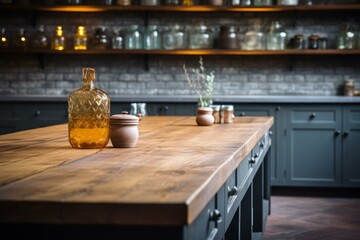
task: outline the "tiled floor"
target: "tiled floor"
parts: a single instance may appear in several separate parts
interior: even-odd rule
[[[360,240],[360,198],[340,198],[318,197],[281,196],[272,196],[271,214],[268,218],[264,236],[264,240]]]

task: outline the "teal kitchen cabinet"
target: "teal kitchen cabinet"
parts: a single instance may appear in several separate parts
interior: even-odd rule
[[[342,166],[341,151],[342,133],[341,129],[342,125],[342,108],[339,106],[330,107],[329,105],[325,106],[304,105],[300,106],[289,106],[285,112],[285,149],[286,153],[285,158],[285,184],[288,186],[297,186],[338,187],[342,185],[341,172]]]
[[[344,106],[343,109],[343,124],[342,141],[343,173],[343,187],[360,187],[360,132],[360,107]]]
[[[192,103],[156,103],[158,104],[154,104],[155,109],[152,111],[156,112],[152,115],[167,116],[196,116],[196,104]]]
[[[272,135],[272,139],[274,146],[272,147],[271,156],[270,155],[271,161],[270,167],[271,173],[271,186],[280,186],[284,184],[284,179],[283,175],[284,171],[284,160],[283,137],[279,137],[283,135],[283,108],[281,105],[267,104],[234,104],[234,110],[236,117],[249,116],[274,116],[274,124],[271,129]]]

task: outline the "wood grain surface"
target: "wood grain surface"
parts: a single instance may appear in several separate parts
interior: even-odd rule
[[[0,136],[0,222],[6,223],[21,222],[35,223],[104,224],[157,225],[184,225],[192,222],[262,136],[273,124],[273,117],[237,117],[234,124],[218,124],[207,127],[196,126],[195,117],[144,117],[139,126],[140,136],[136,148],[113,148],[110,141],[105,149],[72,149],[68,141],[67,124],[14,133]]]

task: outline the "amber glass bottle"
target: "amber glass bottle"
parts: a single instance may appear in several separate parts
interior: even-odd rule
[[[73,148],[101,148],[107,145],[109,138],[110,99],[109,95],[103,91],[95,87],[94,83],[95,75],[95,70],[91,68],[83,68],[83,83],[81,87],[70,94],[68,100],[68,126],[69,142]]]

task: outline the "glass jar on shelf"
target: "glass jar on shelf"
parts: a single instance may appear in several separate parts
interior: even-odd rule
[[[193,6],[195,1],[193,0],[183,0],[182,3],[183,6]]]
[[[65,49],[65,37],[63,31],[62,26],[57,26],[52,43],[52,49],[55,50],[61,51]]]
[[[123,49],[124,47],[124,40],[122,32],[120,30],[118,31],[114,31],[114,33],[112,39],[112,48],[115,49]]]
[[[146,30],[144,34],[144,49],[149,50],[156,49],[160,49],[161,47],[161,39],[160,34],[158,30],[156,25],[149,25]]]
[[[320,36],[318,35],[313,34],[309,36],[308,39],[308,49],[318,49],[319,47],[319,42]]]
[[[143,49],[143,37],[139,29],[138,25],[132,25],[127,32],[125,38],[125,48],[128,49]]]
[[[260,24],[255,24],[252,28],[245,33],[242,46],[244,50],[262,50],[266,49],[266,39],[263,32],[262,32]]]
[[[78,26],[76,34],[74,38],[74,50],[87,50],[88,40],[86,30],[84,26]]]
[[[26,29],[22,28],[15,34],[13,41],[13,47],[16,48],[21,49],[25,49],[27,46],[28,42],[28,38],[25,32],[25,30]]]
[[[111,45],[109,34],[108,36],[107,29],[103,26],[95,28],[94,34],[92,40],[92,48],[98,50],[105,50],[110,48],[110,43]]]
[[[347,23],[342,25],[338,36],[337,47],[337,49],[354,49],[356,46],[356,41],[355,32],[351,23]]]
[[[167,28],[168,29],[163,32],[162,39],[162,44],[163,48],[167,50],[178,49],[186,49],[187,46],[186,41],[186,35],[183,27],[179,25],[176,24]]]
[[[218,47],[222,49],[240,49],[241,47],[241,41],[240,34],[235,26],[221,26],[220,29],[220,31],[218,39]]]
[[[50,46],[50,39],[46,33],[45,34],[45,30],[44,25],[40,25],[34,34],[31,39],[31,46],[36,49],[48,49]]]
[[[3,48],[8,48],[9,46],[9,38],[6,32],[6,29],[4,28],[1,29],[0,40],[0,47]]]
[[[270,50],[286,50],[287,34],[283,28],[279,21],[273,21],[271,24],[269,31],[267,35],[267,49]]]
[[[189,39],[189,48],[192,49],[207,49],[212,48],[213,43],[211,34],[206,25],[200,25],[196,27],[195,28],[190,34]]]
[[[160,0],[141,0],[141,5],[146,6],[155,6],[160,5]]]
[[[165,5],[180,5],[181,3],[181,1],[179,0],[165,0],[164,4],[165,2]]]
[[[116,3],[117,5],[124,6],[130,6],[131,4],[131,0],[117,0]]]

